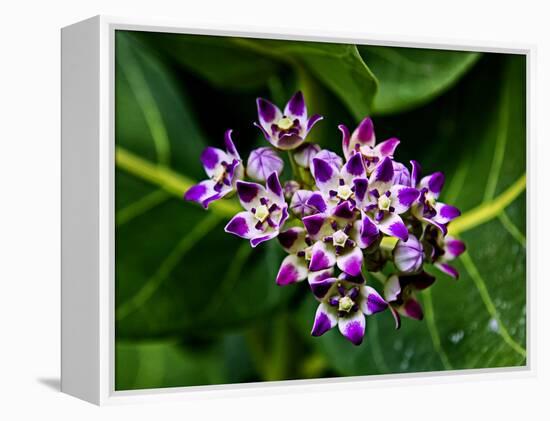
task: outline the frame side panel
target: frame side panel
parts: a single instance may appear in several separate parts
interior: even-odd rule
[[[61,195],[62,223],[61,274],[62,278],[61,299],[62,304],[61,333],[61,391],[93,403],[99,403],[99,378],[100,374],[99,351],[99,158],[99,62],[100,56],[99,27],[100,19],[96,17],[62,29],[61,34],[62,53],[61,64],[61,124],[62,142]]]

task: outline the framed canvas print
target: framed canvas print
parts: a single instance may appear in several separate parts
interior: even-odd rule
[[[480,376],[530,368],[527,260],[527,164],[530,49],[488,45],[441,45],[340,34],[249,32],[233,28],[189,28],[98,17],[62,29],[62,391],[96,403],[223,393],[272,387],[285,388],[334,387],[333,383],[388,378],[405,382],[413,374],[433,379],[435,374]]]

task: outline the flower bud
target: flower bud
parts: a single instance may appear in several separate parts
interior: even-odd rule
[[[265,181],[269,175],[275,172],[280,175],[283,169],[284,163],[273,148],[267,147],[261,147],[251,151],[247,164],[247,173],[249,177],[259,181]]]
[[[304,168],[309,168],[312,159],[321,149],[317,144],[305,143],[298,148],[294,154],[294,158],[296,163],[300,166]]]
[[[407,241],[399,240],[393,251],[394,263],[398,270],[403,273],[417,273],[422,267],[424,251],[422,245],[414,235],[410,235]]]

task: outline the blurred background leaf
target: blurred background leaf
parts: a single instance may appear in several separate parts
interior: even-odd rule
[[[373,105],[373,111],[377,114],[386,114],[400,112],[423,104],[443,93],[461,78],[475,63],[481,57],[481,53],[443,50],[390,47],[359,46],[359,52],[377,77],[380,83],[380,88]]]
[[[116,134],[117,156],[116,189],[116,370],[116,389],[125,389],[469,368],[525,365],[526,324],[525,235],[525,60],[522,56],[217,37],[128,32],[116,32]],[[423,323],[405,319],[401,331],[395,331],[390,313],[369,317],[365,344],[355,348],[334,331],[318,339],[309,336],[316,304],[305,283],[281,289],[273,281],[283,255],[275,241],[251,250],[247,242],[223,233],[223,225],[240,207],[233,198],[207,212],[181,199],[184,189],[204,177],[198,157],[206,144],[220,147],[224,130],[234,128],[235,140],[242,156],[266,142],[251,124],[256,118],[255,97],[272,98],[280,107],[297,88],[304,91],[310,113],[322,113],[326,118],[310,133],[313,140],[340,153],[339,122],[352,128],[370,111],[381,115],[374,119],[378,140],[397,135],[402,141],[395,158],[401,161],[420,159],[426,174],[441,169],[448,177],[442,200],[458,205],[465,214],[456,224],[468,246],[468,254],[457,263],[462,277],[456,282],[439,273],[435,286],[421,296],[426,317]],[[381,284],[372,276],[369,283],[381,291]]]

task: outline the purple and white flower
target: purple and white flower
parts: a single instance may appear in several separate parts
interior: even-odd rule
[[[345,201],[349,201],[355,207],[356,185],[360,183],[366,183],[367,181],[365,168],[360,154],[353,154],[341,169],[322,159],[316,157],[312,161],[312,172],[319,191],[314,193],[310,199],[310,204],[314,206],[322,213],[326,212]]]
[[[244,170],[241,159],[231,138],[232,130],[225,131],[225,143],[226,151],[213,147],[207,147],[202,153],[200,158],[206,173],[209,179],[202,181],[188,189],[184,196],[185,200],[193,201],[199,203],[206,209],[211,202],[222,198],[232,192],[235,188],[236,182],[242,179],[244,174]]]
[[[312,127],[323,118],[319,115],[314,115],[308,118],[306,105],[303,96],[302,92],[298,91],[287,103],[283,112],[275,105],[269,101],[262,98],[257,98],[258,122],[254,123],[262,132],[267,140],[278,149],[287,150],[295,149],[303,143]]]
[[[320,336],[337,325],[342,335],[355,345],[360,345],[364,337],[366,325],[366,317],[384,310],[389,306],[375,289],[366,285],[362,276],[353,277],[343,273],[338,278],[330,277],[311,282],[310,286],[313,293],[320,302],[316,312],[311,334],[315,336]]]
[[[332,276],[333,272],[332,268],[327,269],[315,272],[309,271],[309,263],[312,255],[313,243],[304,228],[300,227],[293,227],[280,233],[278,239],[284,250],[289,254],[282,262],[276,278],[276,283],[281,286],[301,281],[307,278],[312,282],[318,279]]]
[[[421,242],[413,235],[409,234],[407,241],[399,240],[393,250],[393,261],[396,268],[402,273],[416,273],[420,271],[422,267],[424,258],[424,250]]]
[[[384,299],[388,302],[396,324],[396,328],[400,328],[401,322],[400,315],[419,320],[423,320],[423,311],[421,305],[416,296],[416,292],[423,290],[429,287],[437,280],[432,276],[425,272],[421,272],[413,275],[392,275],[386,280],[384,288]]]
[[[449,263],[465,252],[466,246],[462,241],[450,236],[446,236],[440,231],[430,224],[426,229],[424,235],[424,241],[426,245],[426,249],[429,250],[429,257],[434,266],[444,273],[455,279],[459,279],[459,273],[457,269]]]
[[[413,215],[420,220],[436,226],[443,234],[447,234],[447,224],[461,214],[460,210],[453,206],[442,203],[437,201],[444,185],[445,178],[444,174],[440,172],[436,172],[420,179],[421,168],[419,163],[413,160],[411,163],[412,167],[411,176],[411,186],[415,186],[420,192],[417,203],[411,209]]]
[[[342,147],[345,158],[347,159],[356,152],[360,152],[364,159],[366,170],[370,174],[381,160],[386,157],[393,158],[394,152],[400,142],[397,138],[391,138],[377,144],[374,130],[374,126],[371,118],[367,117],[360,122],[358,126],[351,135],[347,127],[342,124],[338,126],[342,134]]]
[[[352,276],[358,276],[361,272],[363,261],[363,254],[361,249],[367,247],[366,240],[363,235],[362,222],[357,219],[358,213],[349,202],[345,201],[337,206],[327,213],[320,213],[305,217],[302,221],[310,237],[314,242],[311,252],[311,257],[309,264],[309,271],[319,271],[332,268],[335,264],[344,272]]]
[[[394,176],[394,172],[392,160],[386,156],[377,166],[367,181],[363,180],[355,183],[355,197],[358,207],[362,210],[364,219],[368,219],[378,230],[387,235],[395,237],[403,241],[407,241],[409,234],[408,229],[400,215],[408,211],[411,206],[417,200],[419,193],[417,189],[405,185],[393,184]]]
[[[283,195],[283,190],[280,184],[277,173],[273,172],[267,179],[265,188],[257,183],[238,181],[236,186],[239,199],[242,205],[246,210],[235,215],[225,227],[225,231],[243,238],[249,239],[252,247],[256,247],[258,244],[276,237],[279,233],[279,231],[288,217],[288,208]]]
[[[282,159],[272,147],[261,147],[251,151],[248,159],[246,173],[251,178],[258,181],[266,181],[267,177],[275,171],[279,176],[284,168],[284,163]]]

